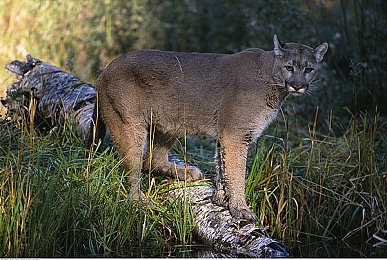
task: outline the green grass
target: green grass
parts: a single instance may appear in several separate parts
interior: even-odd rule
[[[182,205],[161,199],[162,193],[173,185],[166,181],[149,181],[159,185],[150,187],[148,195],[154,206],[140,207],[129,198],[131,192],[125,180],[126,173],[120,166],[121,162],[115,151],[109,148],[100,154],[93,154],[91,160],[86,156],[82,142],[66,130],[53,133],[49,136],[40,136],[36,133],[28,134],[24,131],[1,124],[0,153],[0,245],[1,255],[10,257],[47,256],[94,256],[123,254],[136,246],[164,246],[167,242],[173,244],[192,244],[192,215],[187,204]]]
[[[251,173],[248,178],[246,192],[251,204],[258,213],[261,224],[270,226],[270,234],[282,238],[298,239],[300,235],[315,236],[330,238],[348,238],[357,232],[376,233],[386,225],[387,209],[387,195],[386,191],[387,169],[385,153],[387,148],[384,131],[378,127],[380,121],[377,115],[365,114],[356,116],[352,114],[350,123],[346,126],[339,126],[343,133],[337,136],[331,131],[333,122],[328,116],[328,132],[324,134],[319,132],[315,123],[307,129],[301,127],[294,113],[287,112],[286,118],[279,124],[275,130],[276,135],[284,138],[278,138],[266,136],[259,141],[252,162]]]
[[[82,143],[66,126],[47,136],[40,136],[22,122],[17,129],[0,122],[0,256],[69,256],[118,255],[134,247],[173,244],[192,244],[192,215],[187,199],[182,203],[167,202],[162,196],[172,186],[171,181],[144,175],[143,190],[155,204],[144,209],[139,207],[129,199],[131,192],[125,180],[125,173],[120,166],[121,162],[113,148],[87,158]],[[333,115],[329,113],[324,126],[323,110],[313,116],[319,123],[304,121],[292,111],[284,109],[284,115],[279,117],[251,149],[248,166],[250,174],[246,184],[246,198],[259,217],[260,224],[269,227],[268,233],[276,237],[297,239],[302,236],[353,238],[360,233],[376,234],[387,226],[386,200],[387,174],[386,118],[378,118],[378,112],[352,115],[351,111]],[[15,59],[24,59],[28,53],[44,61],[74,73],[83,80],[94,82],[100,71],[114,58],[130,49],[149,48],[173,48],[178,41],[187,50],[203,50],[208,42],[198,39],[202,36],[202,26],[189,22],[185,24],[171,20],[149,15],[154,8],[151,3],[139,1],[65,1],[59,6],[47,1],[4,0],[0,2],[0,29],[2,33],[0,48],[0,68]],[[348,5],[330,10],[328,5],[317,4],[321,11],[316,8],[313,26],[287,29],[288,23],[278,20],[275,27],[282,32],[284,39],[298,40],[292,36],[298,30],[299,39],[306,39],[318,29],[328,36],[313,37],[329,41],[333,55],[326,57],[327,63],[321,71],[321,91],[316,97],[321,105],[335,108],[350,103],[341,101],[354,99],[353,107],[360,110],[357,105],[371,104],[368,94],[383,101],[383,85],[376,82],[383,82],[383,62],[377,59],[369,60],[371,56],[385,57],[360,46],[374,46],[384,34],[373,32],[374,28],[384,28],[375,22],[361,23],[363,18],[381,15],[374,7],[377,1],[372,1],[365,9],[376,15],[367,16],[355,12],[362,1],[354,1],[355,5]],[[180,157],[197,166],[210,178],[214,173],[214,140],[189,138],[174,149]],[[365,30],[359,30],[357,25],[319,22],[322,12],[333,17],[347,15],[353,23],[369,25]],[[258,47],[271,46],[272,31],[264,34],[253,33],[248,37],[251,44]],[[318,101],[308,96],[294,104],[305,119]],[[185,21],[187,17],[184,7],[167,4],[167,12],[176,14],[177,20]],[[4,93],[6,87],[12,84],[15,75],[5,71],[0,76],[0,92]],[[344,30],[352,45],[331,38]],[[221,48],[223,37],[235,48],[231,40],[220,32],[213,42]],[[376,37],[357,37],[357,31],[366,31]],[[247,5],[244,10],[252,11],[251,21],[255,21],[257,13]],[[175,26],[190,27],[191,32],[184,30],[176,30]],[[297,16],[302,21],[311,19],[311,15]],[[255,29],[262,31],[261,23],[256,23]],[[273,5],[273,9],[284,9],[279,5]],[[0,114],[6,113],[0,104]],[[296,13],[293,8],[285,12]],[[344,113],[348,114],[350,120],[345,119]],[[173,37],[167,36],[170,29]],[[75,24],[73,16],[79,18]],[[352,81],[348,80],[347,69]]]
[[[195,243],[192,233],[194,227],[189,198],[178,202],[166,200],[164,194],[177,185],[189,185],[185,183],[178,184],[161,176],[145,175],[141,185],[152,204],[140,206],[130,199],[131,191],[125,180],[126,173],[121,166],[121,161],[114,148],[107,148],[103,153],[93,153],[89,157],[83,147],[83,142],[76,137],[69,128],[61,128],[46,136],[25,128],[24,123],[18,128],[2,122],[0,130],[0,249],[4,257],[83,256],[119,256],[139,247],[159,248],[164,246],[187,245]],[[298,239],[304,236],[312,236],[326,238],[350,238],[362,233],[375,234],[386,226],[387,213],[386,192],[387,176],[386,158],[387,150],[383,122],[376,113],[353,115],[347,126],[334,121],[332,114],[328,116],[326,133],[322,133],[315,122],[308,123],[298,119],[293,110],[283,109],[283,115],[279,117],[251,149],[248,164],[249,173],[246,184],[246,198],[258,216],[260,225],[269,227],[269,235],[283,239]],[[182,138],[174,150],[181,158],[200,167],[210,177],[214,172],[213,156],[214,142],[210,139],[198,139]]]

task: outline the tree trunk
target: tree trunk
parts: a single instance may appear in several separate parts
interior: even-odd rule
[[[15,120],[21,116],[34,127],[44,131],[50,130],[70,121],[79,137],[86,141],[92,117],[96,94],[94,87],[90,84],[82,81],[73,75],[49,64],[27,55],[27,61],[11,61],[5,68],[22,77],[16,79],[13,85],[9,86],[7,90],[7,96],[0,100],[8,111],[8,116]],[[212,203],[211,199],[213,191],[212,187],[202,183],[204,185],[176,189],[171,191],[166,195],[171,199],[189,199],[195,218],[195,233],[202,242],[213,246],[214,250],[227,253],[231,256],[240,255],[254,257],[283,257],[289,255],[282,245],[265,235],[265,230],[245,221],[232,218],[229,211],[225,208]]]

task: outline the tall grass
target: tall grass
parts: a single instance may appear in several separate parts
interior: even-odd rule
[[[127,173],[120,166],[121,162],[115,151],[109,148],[100,154],[95,154],[89,159],[85,154],[82,141],[76,138],[69,129],[59,129],[48,136],[41,136],[37,133],[23,130],[7,124],[1,124],[0,149],[0,251],[2,256],[12,257],[75,256],[85,256],[120,255],[130,251],[134,246],[164,246],[167,241],[173,244],[183,244],[192,243],[191,232],[181,229],[186,227],[193,221],[187,206],[183,212],[179,203],[162,200],[161,194],[171,186],[170,182],[157,180],[158,185],[151,187],[148,198],[154,202],[154,206],[140,207],[130,199],[131,191],[125,180]]]
[[[22,124],[17,128],[7,123],[1,123],[0,128],[0,246],[2,256],[14,257],[41,256],[105,256],[120,255],[133,251],[133,247],[146,246],[158,247],[174,244],[188,245],[194,243],[192,232],[194,225],[189,199],[169,201],[162,196],[169,190],[177,186],[171,180],[147,174],[141,184],[152,204],[140,207],[130,199],[131,191],[125,180],[128,173],[120,167],[121,161],[113,148],[108,148],[102,153],[94,153],[87,157],[83,148],[83,142],[75,137],[70,128],[63,127],[44,137]],[[315,113],[315,120],[309,125],[297,117],[293,110],[284,109],[283,114],[252,148],[248,163],[249,173],[246,183],[246,198],[257,214],[261,225],[269,227],[269,234],[276,237],[298,239],[303,236],[314,236],[328,238],[351,238],[363,233],[369,237],[385,229],[387,216],[387,196],[385,187],[387,183],[386,144],[383,121],[379,119],[377,112],[355,115],[348,112],[352,118],[348,124],[343,126],[329,114],[325,133],[321,133],[316,123],[319,111]],[[184,160],[200,166],[204,173],[213,174],[213,142],[202,139],[184,139],[174,148]]]
[[[316,120],[306,129],[302,128],[300,123],[293,111],[285,110],[286,115],[275,130],[276,136],[282,137],[265,136],[259,142],[255,150],[256,154],[252,160],[251,172],[248,177],[246,193],[250,203],[258,213],[261,224],[270,226],[271,234],[283,238],[290,238],[297,239],[301,235],[331,238],[348,238],[358,232],[372,234],[376,233],[386,226],[387,212],[387,193],[385,188],[387,179],[386,149],[387,149],[384,131],[379,128],[379,120],[377,111],[358,115],[350,114],[351,120],[349,124],[345,126],[333,121],[332,114],[328,116],[327,125],[328,133],[319,133],[316,124],[319,110],[315,113]],[[342,131],[339,135],[335,135],[333,131],[333,124]]]

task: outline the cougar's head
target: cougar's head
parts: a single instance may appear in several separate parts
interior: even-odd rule
[[[275,85],[285,88],[290,94],[296,95],[300,95],[306,92],[311,84],[312,84],[317,74],[318,66],[322,59],[328,48],[328,44],[324,43],[314,49],[304,45],[296,43],[284,43],[280,42],[275,34],[273,38],[274,44],[274,50],[275,60],[273,70],[273,78],[275,81]]]

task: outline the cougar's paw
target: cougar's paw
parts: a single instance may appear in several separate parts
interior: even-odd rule
[[[197,168],[193,166],[187,166],[185,170],[185,167],[180,168],[180,169],[178,172],[178,176],[177,176],[180,180],[193,181],[198,180],[203,178],[203,175],[201,171]]]
[[[203,178],[203,175],[201,171],[197,168],[193,166],[189,166],[188,169],[189,174],[188,179],[190,181],[198,180]]]
[[[135,190],[131,195],[130,198],[138,205],[142,208],[146,208],[148,206],[154,206],[153,202],[148,198],[146,196],[142,191]]]
[[[257,218],[255,214],[249,209],[247,205],[234,205],[230,204],[229,206],[229,210],[231,214],[234,218],[237,218],[244,219],[252,223],[257,221]]]
[[[132,200],[137,201],[146,201],[147,199],[146,195],[140,190],[136,187],[131,191],[130,197]]]

